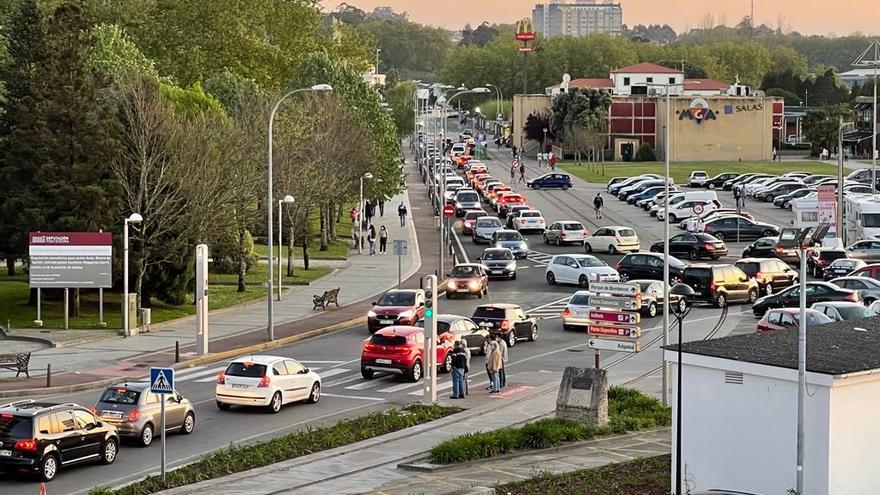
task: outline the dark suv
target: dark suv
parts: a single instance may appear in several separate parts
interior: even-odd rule
[[[738,268],[730,264],[719,265],[695,264],[684,269],[683,283],[693,287],[695,301],[703,301],[711,303],[718,307],[725,307],[729,302],[738,301],[753,303],[758,299],[758,283]]]
[[[74,404],[57,404],[29,401],[19,401],[0,406],[0,471],[34,474],[46,482],[54,479],[60,467],[86,462],[98,462],[111,465],[117,457],[119,442],[117,430],[114,426],[102,421],[85,408]]]
[[[536,318],[526,314],[520,305],[512,304],[489,304],[478,306],[475,310],[471,319],[475,323],[482,328],[486,328],[490,334],[497,335],[506,341],[509,347],[513,347],[517,340],[535,341],[538,336],[538,327]]]
[[[737,261],[735,266],[757,281],[759,286],[759,292],[766,294],[771,294],[777,291],[788,287],[796,283],[798,279],[797,272],[782,261],[778,259],[764,258],[745,258]]]
[[[617,263],[615,267],[619,274],[621,283],[629,280],[638,279],[663,280],[663,254],[657,253],[639,252],[628,254]],[[684,270],[687,265],[675,257],[670,256],[670,269],[669,273],[670,279],[669,283],[673,285],[682,281]]]

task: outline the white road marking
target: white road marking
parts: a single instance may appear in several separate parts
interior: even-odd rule
[[[349,377],[336,380],[323,384],[323,388],[328,388],[337,386],[354,381],[361,379],[363,379],[359,372]]]
[[[378,390],[378,392],[387,393],[392,393],[408,389],[413,387],[417,387],[422,383],[417,382],[415,383],[403,383],[392,386]]]
[[[353,396],[338,394],[327,393],[323,393],[322,396],[328,397],[348,399],[352,399],[374,401],[385,401],[385,399],[376,397],[357,396]]]
[[[376,387],[381,385],[381,382],[375,381],[371,381],[364,379],[364,381],[360,383],[353,385],[345,387],[345,389],[350,390],[363,390]]]
[[[315,361],[308,360],[304,361],[299,361],[300,363],[317,364],[344,364],[347,362],[341,361]]]
[[[227,366],[220,366],[222,367],[213,368],[192,373],[182,376],[176,374],[175,378],[175,382],[182,382],[190,380],[207,375],[216,375],[227,368]],[[209,377],[212,380],[216,378],[216,376]]]
[[[319,374],[323,380],[330,377],[334,376],[351,371],[352,370],[340,368],[334,368],[336,369],[331,369]]]

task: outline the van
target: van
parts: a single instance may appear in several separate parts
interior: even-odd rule
[[[738,301],[753,303],[757,300],[759,288],[757,281],[750,277],[739,268],[729,264],[719,265],[695,264],[684,268],[682,283],[692,286],[695,301],[704,301],[719,307],[725,307],[729,302]]]

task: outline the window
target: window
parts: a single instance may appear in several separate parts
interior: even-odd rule
[[[4,415],[0,417],[0,436],[14,440],[21,439],[27,439],[32,438],[32,432],[33,424],[30,418],[12,415]]]
[[[266,374],[267,368],[265,365],[252,363],[253,362],[233,362],[227,368],[224,374],[232,376],[256,378],[260,378]]]
[[[781,316],[780,325],[784,327],[791,327],[796,326],[796,323],[791,315],[787,313],[782,313]]]
[[[514,312],[514,317],[518,320],[524,320],[527,318],[525,313],[524,312],[521,308],[517,308]]]
[[[652,256],[648,256],[650,257],[647,257],[647,264],[652,267],[661,267],[663,266],[663,262],[661,258]]]
[[[554,264],[557,265],[561,265],[565,266],[570,264],[570,258],[566,256],[560,256],[555,259]]]
[[[38,420],[38,429],[39,433],[44,434],[49,434],[52,429],[52,423],[50,415],[42,415]]]
[[[801,217],[802,221],[807,222],[814,222],[818,221],[818,212],[816,211],[804,211],[806,212],[801,212]]]
[[[675,77],[669,77],[668,82],[669,80],[669,84],[675,84],[676,82],[676,81]]]
[[[73,416],[70,411],[64,411],[62,412],[55,413],[56,420],[61,429],[61,433],[65,433],[75,431],[77,427],[75,420]]]
[[[305,370],[304,366],[297,362],[292,360],[285,360],[284,363],[286,367],[288,375],[295,375],[300,373]]]
[[[406,344],[406,337],[397,335],[384,335],[377,333],[370,338],[370,342],[377,345],[384,346],[395,346],[402,345]]]
[[[78,428],[84,430],[96,426],[97,420],[89,413],[84,411],[78,410],[73,410],[73,414],[76,420]]]
[[[138,391],[127,389],[123,387],[115,387],[106,389],[99,400],[99,402],[103,402],[113,404],[117,404],[130,405],[137,404],[141,393]]]
[[[287,375],[287,371],[286,368],[283,363],[280,362],[275,364],[272,367],[273,371],[273,375],[278,376],[282,376]]]
[[[775,325],[781,325],[781,321],[782,315],[783,313],[776,311],[772,311],[774,312],[771,312],[768,318],[768,323]]]
[[[629,86],[630,84],[630,78],[625,76],[623,81],[624,86]]]
[[[646,80],[646,82],[651,83],[653,83],[653,77],[647,77]]]

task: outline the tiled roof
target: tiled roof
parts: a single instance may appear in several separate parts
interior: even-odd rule
[[[626,67],[611,71],[612,74],[617,73],[659,73],[680,74],[684,73],[679,70],[670,68],[649,62],[643,62],[645,63],[640,63]]]

